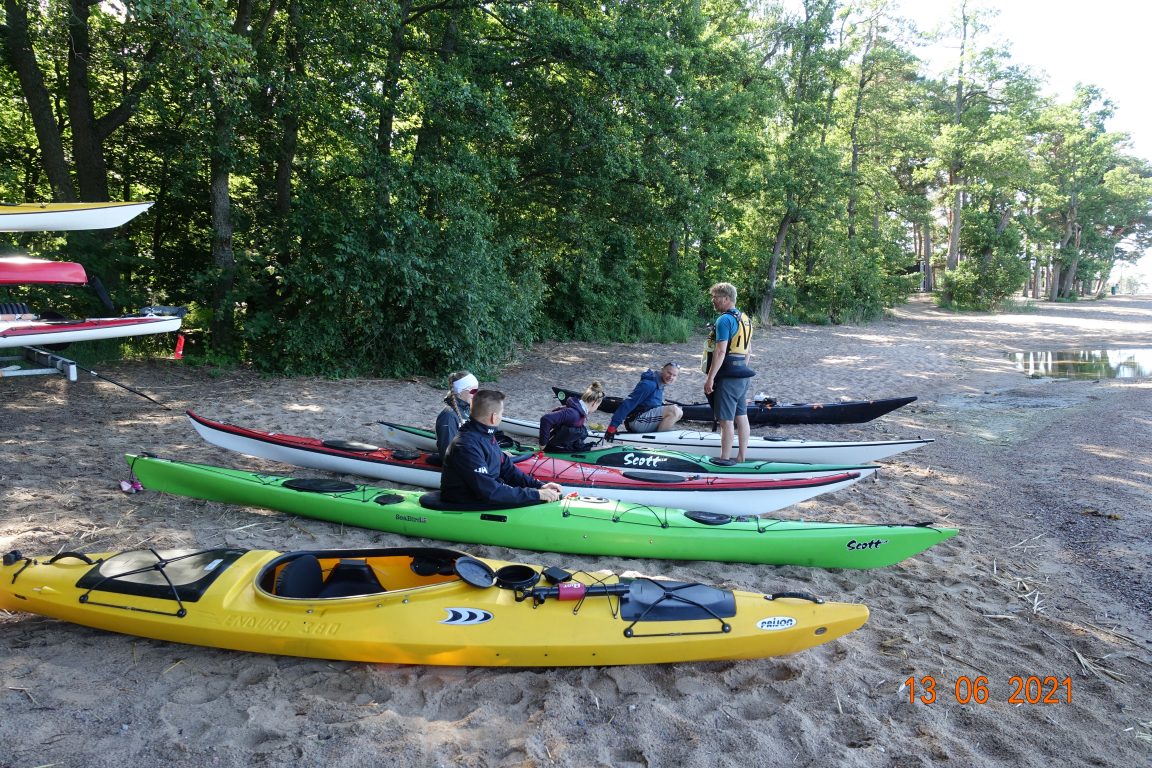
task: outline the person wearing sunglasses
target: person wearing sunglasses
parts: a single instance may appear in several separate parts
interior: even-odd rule
[[[710,287],[710,295],[714,309],[720,314],[713,325],[706,342],[701,368],[705,374],[704,391],[720,429],[721,456],[713,462],[720,465],[730,465],[745,461],[750,434],[750,425],[747,413],[747,394],[749,379],[757,373],[747,366],[752,330],[750,318],[736,308],[737,290],[732,284],[721,282]],[[735,460],[731,456],[734,441],[739,443]]]
[[[612,443],[621,425],[625,426],[627,431],[641,433],[670,430],[682,417],[683,413],[679,405],[664,402],[664,391],[666,386],[675,382],[681,366],[674,362],[666,362],[659,371],[648,369],[642,374],[639,382],[616,410],[605,433],[605,440]]]
[[[452,440],[458,435],[459,428],[470,419],[472,399],[478,390],[478,379],[468,371],[456,371],[449,378],[449,389],[444,399],[445,406],[437,417],[435,426],[437,449],[442,461]]]

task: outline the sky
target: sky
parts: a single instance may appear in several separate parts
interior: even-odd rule
[[[969,8],[979,5],[999,11],[989,22],[988,43],[998,39],[1009,43],[1012,62],[1030,67],[1038,75],[1047,74],[1048,93],[1062,99],[1070,98],[1077,81],[1099,86],[1114,103],[1116,113],[1109,125],[1110,130],[1130,133],[1133,140],[1132,153],[1152,160],[1152,101],[1148,94],[1148,79],[1144,56],[1148,50],[1147,30],[1152,27],[1152,5],[1136,0],[1093,0],[1089,2],[1062,0],[969,0]],[[924,29],[948,21],[959,3],[935,0],[901,0],[900,10]],[[931,52],[930,59],[949,57],[949,51]],[[951,50],[952,59],[941,63],[954,67],[956,50]]]
[[[1108,125],[1109,130],[1128,133],[1133,141],[1129,152],[1152,161],[1152,91],[1146,59],[1151,52],[1148,30],[1152,28],[1152,4],[1142,0],[980,0],[969,0],[969,8],[977,4],[1000,11],[988,24],[991,44],[996,39],[1009,43],[1011,62],[1029,67],[1038,75],[1047,75],[1047,93],[1062,100],[1069,99],[1077,82],[1099,86],[1113,103],[1116,113]],[[899,13],[915,21],[923,31],[948,20],[959,3],[954,0],[901,0]],[[924,58],[934,61],[940,57],[940,66],[954,67],[957,50],[953,49],[949,60],[947,50],[919,53]],[[1152,254],[1146,253],[1136,268],[1152,288]]]

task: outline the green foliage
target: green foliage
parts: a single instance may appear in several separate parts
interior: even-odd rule
[[[939,300],[940,306],[965,310],[991,311],[999,309],[1009,297],[1017,293],[1027,274],[1027,266],[1014,256],[995,256],[988,259],[971,259],[961,262],[958,267],[945,273]]]
[[[112,199],[155,199],[150,213],[116,232],[4,236],[6,244],[42,256],[80,260],[109,287],[117,312],[152,304],[189,305],[187,359],[213,366],[250,363],[266,373],[337,375],[441,375],[457,368],[494,372],[523,346],[542,338],[682,342],[710,312],[706,288],[721,279],[738,285],[741,309],[757,315],[770,297],[772,322],[866,323],[917,289],[923,237],[942,255],[951,232],[936,217],[961,198],[958,267],[945,275],[943,300],[957,306],[995,308],[1018,290],[1033,257],[1070,277],[1061,294],[1072,295],[1126,256],[1115,246],[1129,236],[1139,251],[1151,236],[1152,170],[1104,128],[1110,107],[1100,92],[1087,88],[1065,106],[1043,100],[1032,77],[969,40],[963,81],[923,77],[912,44],[882,5],[848,6],[822,0],[767,5],[735,0],[656,0],[644,3],[397,3],[390,0],[325,0],[309,3],[148,0],[89,5],[86,81],[72,83],[69,57],[79,42],[66,4],[16,1],[28,13],[30,37],[59,149],[52,150],[33,117],[36,93],[17,77],[12,23],[0,24],[0,82],[13,97],[0,103],[0,200],[47,199],[59,188],[47,172],[53,150],[74,189],[105,187]],[[90,290],[21,289],[16,293],[79,315],[103,312]],[[73,148],[88,122],[98,127],[93,150]],[[213,210],[212,182],[226,184],[226,206]],[[88,94],[91,120],[65,94]]]

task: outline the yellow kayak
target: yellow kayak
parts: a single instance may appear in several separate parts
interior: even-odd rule
[[[245,651],[363,662],[491,666],[594,666],[756,658],[793,653],[837,638],[862,626],[869,616],[864,605],[825,602],[807,595],[754,593],[648,578],[622,578],[607,572],[587,573],[476,558],[452,549],[420,547],[292,552],[233,549],[182,551],[135,550],[119,553],[63,553],[47,558],[29,558],[16,551],[4,555],[0,573],[0,608],[44,615],[96,628],[162,640]]]

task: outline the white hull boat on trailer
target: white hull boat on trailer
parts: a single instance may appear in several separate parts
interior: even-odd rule
[[[153,316],[110,318],[94,318],[79,320],[27,320],[0,322],[0,349],[24,347],[34,347],[173,332],[181,328],[182,316],[157,315]]]
[[[33,232],[91,230],[112,228],[120,226],[146,211],[154,203],[150,202],[105,202],[101,203],[40,203],[0,204],[0,232]]]

